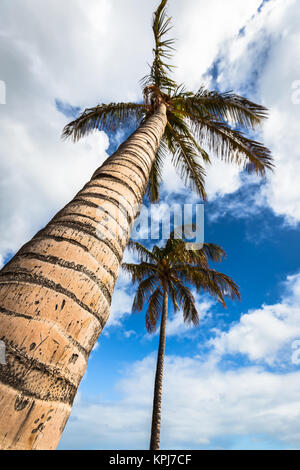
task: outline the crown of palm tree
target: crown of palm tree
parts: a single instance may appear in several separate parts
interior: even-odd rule
[[[198,325],[199,319],[194,296],[188,286],[193,286],[198,293],[207,292],[219,301],[226,308],[224,297],[240,299],[239,288],[230,277],[213,269],[209,268],[209,260],[216,262],[222,261],[226,254],[220,246],[213,244],[204,244],[202,250],[187,250],[183,240],[175,239],[170,237],[163,248],[156,246],[150,251],[144,246],[137,242],[130,241],[128,247],[135,252],[140,260],[140,264],[123,263],[122,267],[131,277],[133,282],[139,284],[133,303],[133,312],[140,312],[146,304],[146,327],[149,332],[156,331],[157,322],[162,311],[164,288],[168,291],[175,311],[182,309],[185,322]]]
[[[117,103],[103,104],[87,109],[76,119],[64,127],[63,138],[71,137],[76,141],[94,130],[114,131],[118,125],[130,122],[137,127],[152,114],[160,103],[165,103],[167,110],[167,125],[153,164],[147,189],[147,193],[151,201],[158,201],[164,159],[171,155],[172,162],[185,185],[196,191],[205,200],[205,164],[211,163],[210,153],[226,161],[241,165],[248,171],[264,176],[267,169],[272,169],[272,159],[270,151],[262,144],[246,137],[244,130],[255,129],[267,116],[267,109],[231,92],[223,93],[209,91],[202,87],[195,93],[186,90],[184,85],[178,85],[168,76],[174,67],[168,63],[174,49],[174,40],[165,38],[171,28],[171,18],[167,16],[166,9],[167,0],[162,0],[153,17],[153,30],[155,42],[153,62],[149,73],[141,80],[144,99],[142,103]]]

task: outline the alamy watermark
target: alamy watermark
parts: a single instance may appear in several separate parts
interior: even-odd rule
[[[2,80],[0,80],[0,104],[6,104],[6,85],[4,81]]]
[[[291,96],[292,103],[296,105],[300,104],[300,80],[295,80],[292,84],[291,88],[294,90]]]
[[[0,340],[0,366],[2,363],[2,365],[6,363],[6,349],[4,341]]]
[[[163,203],[158,204],[130,206],[126,207],[121,204],[112,209],[110,207],[110,212],[105,214],[105,209],[98,207],[98,210],[103,212],[102,221],[96,232],[98,238],[103,240],[111,238],[109,232],[103,225],[103,221],[114,221],[114,225],[113,230],[114,234],[121,238],[124,234],[124,228],[129,221],[131,232],[131,239],[135,241],[142,240],[167,240],[172,235],[174,239],[181,239],[185,241],[187,250],[197,250],[203,248],[204,238],[204,204],[185,204],[181,205],[176,203],[171,205]]]
[[[299,340],[294,340],[291,346],[293,350],[292,357],[291,355],[291,360],[292,364],[297,365],[299,365],[300,363],[300,340],[298,339]]]

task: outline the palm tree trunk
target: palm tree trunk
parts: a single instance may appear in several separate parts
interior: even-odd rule
[[[166,108],[162,103],[157,110],[94,174],[91,179],[69,204],[56,215],[47,226],[35,235],[0,272],[0,339],[6,343],[6,365],[0,365],[0,449],[55,449],[67,421],[78,386],[86,369],[88,357],[109,316],[111,298],[124,252],[136,214],[135,208],[140,206],[145,192],[150,170],[166,124]]]
[[[165,353],[166,333],[166,326],[168,310],[168,289],[166,285],[164,287],[163,310],[161,320],[159,345],[156,370],[154,390],[153,408],[152,419],[151,435],[150,446],[150,450],[159,450],[160,448],[161,413],[162,393],[163,373],[164,357]]]

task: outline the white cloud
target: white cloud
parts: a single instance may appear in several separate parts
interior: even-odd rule
[[[286,360],[291,366],[292,358],[292,342],[300,338],[300,327],[299,323],[300,311],[300,273],[292,276],[288,276],[285,286],[285,293],[280,303],[272,305],[264,305],[260,308],[255,310],[251,310],[246,314],[242,315],[239,321],[226,332],[219,331],[216,338],[210,341],[217,353],[221,356],[227,353],[232,354],[240,353],[247,355],[250,360],[266,363],[270,365],[279,364],[285,365]]]
[[[258,367],[241,368],[233,371],[221,371],[213,365],[196,358],[185,358],[173,356],[167,358],[164,377],[162,416],[161,449],[206,448],[210,446],[214,448],[224,446],[224,436],[227,440],[227,446],[236,445],[236,436],[247,436],[251,444],[251,436],[263,436],[263,438],[281,441],[287,446],[299,447],[300,429],[299,423],[300,411],[299,386],[300,372],[289,373],[283,376],[275,373],[269,373]],[[101,402],[75,405],[59,448],[128,449],[147,449],[150,431],[152,399],[155,364],[155,359],[152,355],[131,365],[118,385],[118,390],[122,395],[120,399],[113,402]],[[258,442],[252,441],[252,448],[257,448]]]
[[[266,305],[241,317],[240,321],[231,327],[228,332],[220,332],[210,344],[212,348],[208,354],[191,357],[167,356],[165,361],[162,414],[161,449],[208,448],[261,448],[269,447],[298,448],[300,436],[300,401],[299,397],[300,371],[295,369],[291,372],[293,350],[291,345],[295,339],[300,338],[299,316],[300,290],[300,273],[287,277],[281,302],[273,305]],[[61,443],[61,448],[127,449],[147,448],[149,438],[156,352],[130,365],[122,372],[123,378],[115,385],[119,395],[115,401],[98,401],[91,404],[82,401],[74,408]],[[245,353],[251,362],[247,367],[237,366],[225,369],[219,366],[219,360],[227,354]],[[168,326],[170,335],[183,333],[183,325],[172,319]],[[204,318],[211,306],[203,302],[201,307]],[[277,369],[268,370],[269,365],[282,367]]]
[[[262,190],[265,201],[273,210],[275,214],[284,216],[288,223],[295,224],[300,220],[300,187],[298,183],[300,139],[298,125],[300,118],[300,104],[293,100],[293,83],[299,79],[299,58],[296,52],[300,41],[299,25],[300,11],[298,2],[291,0],[283,2],[279,0],[271,0],[263,5],[261,12],[248,22],[243,35],[238,38],[232,39],[224,45],[220,57],[219,68],[220,74],[218,80],[221,89],[233,89],[252,97],[269,108],[270,116],[264,126],[261,139],[272,151],[276,167],[274,173],[268,175],[267,183]]]
[[[174,16],[176,20],[175,35],[178,39],[176,46],[177,50],[176,57],[176,64],[178,67],[176,74],[179,83],[184,82],[191,89],[198,89],[203,81],[203,76],[207,70],[211,67],[223,43],[228,39],[236,36],[241,28],[250,18],[254,14],[261,3],[261,0],[249,0],[245,3],[238,0],[229,0],[225,2],[218,0],[212,0],[207,2],[190,1],[188,9],[185,2],[174,2],[170,2],[170,11],[174,12]]]
[[[129,339],[131,337],[136,335],[136,332],[133,330],[127,330],[123,332],[125,333],[124,334],[125,338]]]

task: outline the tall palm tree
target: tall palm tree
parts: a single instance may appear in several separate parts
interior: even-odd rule
[[[159,345],[155,377],[150,450],[158,450],[160,446],[161,412],[163,371],[166,337],[166,327],[168,311],[168,298],[170,297],[175,312],[182,308],[184,322],[199,325],[199,318],[194,297],[189,287],[194,287],[197,292],[208,292],[225,306],[224,296],[240,299],[240,295],[238,287],[230,277],[213,269],[209,268],[208,260],[221,261],[225,255],[224,249],[214,244],[204,244],[202,250],[187,250],[184,241],[170,238],[162,249],[155,245],[151,252],[144,246],[136,242],[129,242],[129,247],[136,252],[140,260],[139,264],[123,263],[122,268],[130,274],[134,283],[139,283],[133,303],[133,312],[141,312],[146,304],[146,329],[151,333],[156,331],[158,319],[161,315]]]
[[[86,110],[75,120],[65,127],[63,135],[76,141],[94,130],[114,130],[119,124],[134,123],[137,130],[97,169],[88,183],[32,240],[25,244],[0,273],[0,338],[6,343],[7,363],[0,366],[0,449],[55,449],[68,418],[77,389],[85,371],[89,355],[108,318],[111,298],[131,229],[146,191],[152,200],[158,200],[163,160],[170,157],[184,182],[205,198],[205,165],[210,163],[209,152],[231,163],[242,165],[250,172],[254,171],[263,176],[272,165],[270,152],[261,144],[248,139],[238,128],[254,128],[264,120],[267,114],[266,109],[232,93],[211,92],[201,88],[195,93],[185,90],[183,85],[178,86],[170,76],[172,67],[168,62],[175,42],[166,36],[170,29],[170,19],[166,13],[167,0],[162,0],[153,16],[154,58],[149,74],[143,79],[143,102],[102,104]]]

